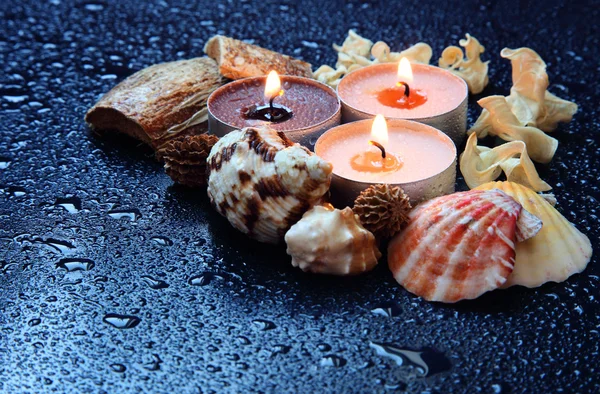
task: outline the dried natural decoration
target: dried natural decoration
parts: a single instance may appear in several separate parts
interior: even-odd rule
[[[353,30],[349,30],[347,37],[341,46],[333,44],[333,48],[338,52],[338,58],[335,69],[327,65],[323,65],[313,73],[314,78],[333,87],[337,87],[342,77],[346,74],[356,69],[373,64],[381,63],[398,62],[402,57],[406,57],[409,61],[428,64],[432,55],[432,49],[428,44],[422,43],[418,43],[402,52],[392,52],[387,44],[382,41],[375,43],[359,35]]]
[[[556,129],[559,122],[569,122],[578,109],[576,104],[559,98],[548,91],[548,76],[546,72],[546,64],[536,52],[529,48],[521,48],[514,50],[506,48],[501,51],[501,56],[511,60],[513,85],[509,96],[492,96],[482,99],[478,102],[484,109],[473,127],[469,130],[469,134],[475,133],[480,137],[495,135],[507,141],[521,140],[527,144],[527,151],[532,160],[544,163],[550,162],[558,144],[557,140],[548,136],[543,132],[550,132]]]
[[[381,256],[374,235],[363,227],[358,219],[351,209],[347,207],[341,211],[328,204],[323,206],[316,206],[305,213],[300,221],[293,225],[285,235],[285,239],[287,246],[287,252],[292,258],[292,265],[308,272],[337,275],[355,275],[373,269]]]
[[[548,200],[548,195],[540,194],[522,185],[510,182],[490,182],[478,187],[479,190],[489,190],[496,189],[501,190],[516,200],[526,210],[543,222],[543,226],[537,235],[516,244],[515,268],[502,287],[509,287],[515,285],[520,285],[528,287],[536,287],[548,282],[562,282],[572,275],[583,271],[590,261],[593,253],[592,245],[588,237],[582,233],[578,229],[556,210]]]
[[[408,215],[412,207],[408,197],[400,187],[383,184],[373,185],[361,192],[354,202],[353,211],[359,218],[363,226],[374,234],[378,238],[389,238],[396,234],[408,220]]]
[[[265,126],[258,128],[250,127],[233,131],[222,137],[213,147],[207,160],[209,172],[207,192],[211,202],[217,211],[227,218],[236,229],[261,242],[272,243],[280,242],[289,228],[301,218],[304,213],[313,206],[320,203],[329,189],[332,175],[332,165],[314,154],[306,148],[289,140],[285,134]]]
[[[466,299],[473,299],[488,291],[493,290],[505,284],[515,265],[515,249],[517,244],[533,237],[542,229],[542,221],[527,211],[514,199],[500,190],[472,190],[435,198],[419,205],[410,212],[408,225],[390,241],[388,249],[388,264],[396,280],[407,290],[428,300],[451,303]]]
[[[488,65],[489,61],[482,62],[480,58],[485,49],[476,38],[467,33],[466,38],[459,41],[460,46],[465,47],[465,55],[460,47],[450,46],[443,51],[439,61],[439,66],[446,69],[464,79],[468,86],[469,90],[472,94],[477,94],[482,92],[489,82],[488,73]]]
[[[117,85],[98,101],[86,114],[85,120],[94,130],[114,130],[129,135],[146,143],[155,149],[174,136],[200,134],[206,132],[208,115],[206,104],[209,95],[226,81],[219,74],[216,62],[208,57],[203,57],[154,65],[137,72]]]
[[[164,167],[167,174],[177,183],[192,187],[201,187],[206,185],[207,181],[206,173],[207,161],[208,156],[212,147],[220,140],[215,135],[201,134],[203,135],[182,136],[169,141],[164,144],[157,150],[156,155],[157,159],[165,162]]]
[[[468,139],[464,151],[460,157],[460,169],[467,184],[471,189],[488,182],[495,180],[504,172],[508,181],[515,182],[531,188],[537,191],[546,191],[552,188],[540,178],[534,165],[527,153],[525,142],[519,141],[512,141],[493,148],[486,147],[477,145],[477,136],[474,132]]]
[[[311,64],[267,49],[225,36],[217,35],[208,40],[204,48],[204,52],[218,63],[220,73],[225,77],[231,79],[239,79],[249,77],[254,77],[267,75],[270,71],[274,70],[282,75],[294,75],[306,77],[311,77],[312,73]]]

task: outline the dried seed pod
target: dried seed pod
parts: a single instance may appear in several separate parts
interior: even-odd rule
[[[184,136],[176,138],[164,144],[157,150],[156,155],[157,159],[165,162],[164,168],[167,174],[177,183],[192,187],[201,187],[206,185],[206,166],[207,158],[213,145],[217,143],[219,139],[215,135],[202,134],[200,135]]]
[[[168,140],[181,135],[201,134],[207,130],[207,114],[206,102],[210,94],[224,83],[225,79],[220,75],[215,61],[207,57],[202,57],[153,65],[137,72],[121,82],[100,99],[86,114],[85,121],[95,130],[118,131],[145,142],[155,150]]]
[[[354,202],[353,211],[359,218],[363,226],[377,237],[389,238],[399,231],[408,220],[408,215],[411,209],[411,205],[408,197],[400,187],[383,184],[373,185],[361,192]]]

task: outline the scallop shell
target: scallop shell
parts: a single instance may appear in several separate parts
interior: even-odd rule
[[[395,279],[409,291],[430,301],[453,302],[465,299],[473,299],[488,291],[498,288],[504,283],[513,270],[517,232],[524,235],[531,234],[539,227],[539,220],[531,215],[520,215],[523,207],[511,197],[499,190],[484,191],[473,190],[466,192],[456,193],[431,200],[416,207],[409,215],[409,225],[391,240],[388,251],[388,262]],[[517,225],[528,228],[517,231]]]
[[[503,287],[518,285],[529,287],[536,287],[548,282],[560,282],[565,280],[573,274],[583,272],[590,260],[593,253],[590,239],[579,231],[549,203],[544,195],[537,194],[532,190],[519,184],[511,182],[490,182],[476,188],[481,190],[500,189],[518,201],[527,210],[543,221],[543,227],[537,235],[524,242],[517,244],[515,268]]]
[[[301,220],[291,227],[284,237],[287,244],[287,253],[292,256],[292,265],[306,271],[315,273],[339,275],[354,275],[373,269],[381,255],[377,247],[374,235],[363,227],[351,209],[347,207],[343,210],[334,209],[330,204],[324,206],[316,206],[305,213]]]
[[[328,190],[331,181],[332,165],[312,153],[307,149],[289,140],[282,132],[278,132],[267,127],[260,128],[247,128],[231,132],[219,140],[212,148],[207,160],[209,173],[207,191],[211,202],[218,212],[227,218],[233,227],[261,242],[272,243],[279,243],[288,229],[302,217],[303,213],[319,202]]]

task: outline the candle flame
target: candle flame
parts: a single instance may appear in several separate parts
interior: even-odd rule
[[[413,82],[413,75],[411,66],[409,61],[406,57],[402,57],[399,63],[397,75],[398,77],[398,81],[401,82],[409,83]]]
[[[272,70],[268,75],[266,82],[264,94],[266,100],[269,100],[276,96],[281,94],[281,84],[280,79],[276,71]]]
[[[383,115],[378,114],[375,118],[372,125],[371,134],[371,140],[375,141],[384,146],[384,148],[388,141],[388,135],[387,124],[385,119]]]

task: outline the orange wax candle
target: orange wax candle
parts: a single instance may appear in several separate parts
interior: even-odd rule
[[[460,78],[440,68],[421,64],[412,64],[412,81],[407,82],[410,87],[411,93],[420,91],[422,95],[426,95],[426,100],[420,105],[403,107],[386,105],[379,100],[380,93],[394,87],[403,94],[404,88],[396,85],[399,81],[398,72],[398,63],[387,63],[370,66],[354,71],[343,78],[338,87],[338,95],[343,102],[358,110],[374,115],[381,114],[387,118],[418,119],[431,117],[446,113],[458,107],[467,96],[467,88],[465,82]]]

